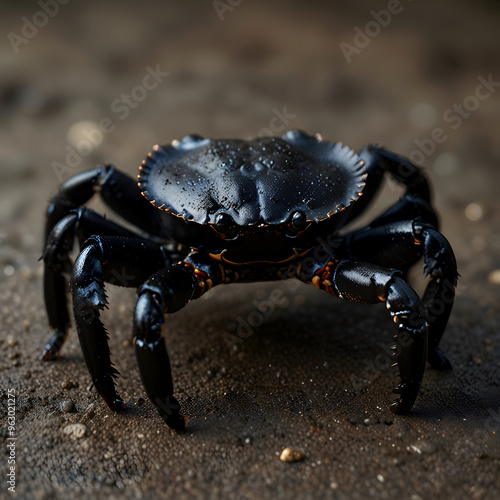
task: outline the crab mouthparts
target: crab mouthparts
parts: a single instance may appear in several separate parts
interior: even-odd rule
[[[233,244],[216,255],[211,256],[226,263],[238,265],[256,263],[282,263],[294,260],[299,256],[299,251],[285,242],[282,242],[275,237],[271,241],[267,238],[255,238],[251,241],[244,239]]]

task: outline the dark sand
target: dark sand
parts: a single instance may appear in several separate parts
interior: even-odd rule
[[[468,117],[458,119],[453,107],[475,94],[479,77],[500,81],[498,15],[494,2],[401,2],[403,9],[348,63],[339,45],[353,42],[355,25],[362,29],[373,18],[369,10],[387,9],[387,3],[353,2],[350,8],[335,8],[328,2],[245,2],[219,18],[212,2],[127,2],[70,2],[15,54],[6,33],[21,33],[23,15],[31,20],[40,7],[29,1],[2,8],[0,99],[0,206],[1,422],[5,430],[8,388],[16,391],[16,495],[7,492],[5,452],[2,464],[1,498],[70,498],[287,498],[490,499],[499,495],[500,427],[500,371],[499,284],[500,226],[499,185],[500,89],[495,86]],[[69,128],[82,121],[98,122],[109,117],[115,129],[71,173],[110,161],[132,175],[151,146],[193,133],[217,137],[250,137],[267,128],[301,128],[358,148],[372,141],[409,156],[439,126],[447,137],[440,143],[426,141],[425,165],[432,182],[443,231],[455,249],[461,276],[457,300],[442,345],[455,369],[447,374],[426,370],[421,393],[410,416],[396,417],[387,410],[398,375],[391,369],[373,370],[374,362],[392,338],[395,327],[383,307],[348,304],[309,287],[288,282],[220,287],[168,319],[166,328],[177,393],[188,419],[186,434],[176,436],[161,421],[140,384],[130,342],[135,291],[109,287],[110,309],[104,314],[114,361],[122,374],[118,384],[129,411],[115,416],[89,387],[90,381],[74,330],[58,362],[45,364],[37,359],[49,335],[42,294],[41,254],[44,210],[59,181],[52,162],[65,162]],[[228,346],[225,336],[239,316],[246,320],[278,288],[286,298],[241,345]],[[129,113],[112,111],[113,102],[142,83],[148,66],[170,74]],[[366,222],[400,197],[401,190],[389,180]],[[305,460],[292,464],[281,463],[278,456],[287,445],[304,451]],[[63,430],[76,423],[86,426],[84,437],[75,440]],[[418,281],[422,266],[417,265],[412,278]],[[102,203],[92,201],[91,207],[103,211]],[[2,446],[6,451],[7,433],[3,430]],[[271,120],[284,111],[289,118]]]

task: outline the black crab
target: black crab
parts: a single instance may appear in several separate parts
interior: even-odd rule
[[[108,164],[78,174],[62,184],[48,207],[44,254],[44,294],[52,335],[42,355],[43,360],[55,359],[68,335],[70,321],[66,298],[66,273],[70,271],[74,319],[85,361],[97,391],[112,410],[121,411],[125,405],[115,389],[114,379],[118,374],[111,361],[107,334],[99,313],[106,306],[105,281],[139,289],[133,324],[133,338],[139,370],[147,395],[169,427],[182,431],[186,424],[175,396],[169,359],[162,331],[167,313],[174,313],[213,287],[229,283],[297,278],[344,300],[363,303],[384,303],[397,325],[393,355],[400,372],[400,383],[393,391],[397,396],[390,409],[399,414],[410,411],[418,394],[427,360],[434,369],[452,368],[438,347],[453,305],[458,273],[452,247],[438,229],[437,215],[431,205],[429,184],[419,168],[405,159],[380,147],[368,146],[357,154],[346,146],[293,130],[282,136],[251,140],[212,140],[190,135],[165,147],[155,146],[140,168],[138,183]],[[386,172],[407,188],[403,197],[366,227],[343,235],[340,230],[364,211],[377,192]],[[139,235],[83,206],[96,193],[118,214],[141,230]],[[423,256],[428,284],[422,300],[406,281],[406,271]],[[73,266],[69,256],[77,235],[81,250]],[[117,268],[129,278],[124,283],[116,282]]]

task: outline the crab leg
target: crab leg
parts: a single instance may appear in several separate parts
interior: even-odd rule
[[[400,396],[391,404],[391,411],[399,414],[409,412],[417,396],[423,375],[427,356],[427,326],[424,309],[417,294],[401,277],[399,271],[368,263],[345,260],[337,261],[332,259],[321,267],[317,264],[315,272],[299,273],[302,280],[328,292],[332,295],[353,302],[367,303],[371,304],[385,302],[389,312],[398,326],[398,332],[395,336],[396,348],[393,357],[399,367],[401,382],[393,391]]]
[[[171,428],[182,431],[185,425],[184,418],[179,414],[180,406],[173,394],[173,383],[170,363],[162,331],[166,313],[172,313],[184,307],[193,296],[197,286],[197,281],[192,271],[177,265],[160,271],[154,275],[141,287],[134,317],[134,340],[136,357],[141,378],[147,394],[152,403],[156,406],[162,418]]]
[[[72,211],[57,223],[48,236],[42,257],[44,261],[44,291],[46,308],[49,320],[50,329],[54,332],[46,345],[42,356],[43,360],[54,360],[63,344],[67,340],[70,323],[66,295],[66,285],[67,281],[63,273],[70,273],[72,265],[68,255],[73,247],[75,237],[77,233],[81,244],[89,237],[94,234],[135,238],[140,238],[130,231],[94,212],[84,207],[81,207]]]
[[[141,286],[134,316],[134,341],[137,361],[142,381],[149,398],[169,427],[179,431],[183,430],[185,426],[185,420],[180,414],[180,406],[173,394],[173,384],[170,363],[162,331],[165,320],[165,314],[175,312],[181,309],[192,299],[200,297],[203,292],[219,282],[218,273],[213,265],[204,265],[196,262],[195,254],[191,255],[185,261],[159,271],[152,276]]]
[[[405,158],[397,154],[377,146],[369,146],[368,150],[377,155],[382,165],[391,175],[394,179],[407,187],[407,193],[418,197],[430,203],[431,196],[431,192],[428,180],[420,168]]]
[[[405,158],[377,146],[369,145],[361,150],[358,154],[364,162],[367,173],[367,179],[365,188],[363,190],[363,195],[352,208],[348,217],[349,221],[354,219],[364,211],[379,191],[385,172],[387,172],[398,182],[406,186],[407,190],[406,194],[414,198],[418,198],[427,203],[430,210],[434,211],[430,206],[431,191],[428,180],[419,167],[415,165]],[[417,209],[421,210],[421,206]]]
[[[423,255],[425,265],[424,270],[425,275],[430,277],[430,281],[425,291],[422,301],[425,307],[427,320],[429,321],[429,348],[428,359],[432,367],[436,369],[451,369],[451,365],[438,347],[450,315],[453,306],[458,275],[455,257],[452,249],[445,237],[430,224],[419,221],[412,222],[407,220],[369,227],[347,235],[344,240],[344,246],[346,253],[351,259],[367,261],[380,265],[404,268],[413,264]]]
[[[137,187],[137,182],[110,165],[98,167],[75,175],[62,184],[50,203],[46,215],[44,258],[44,293],[50,328],[54,332],[47,344],[42,355],[42,360],[54,360],[67,337],[70,323],[66,298],[66,280],[63,275],[65,271],[70,272],[71,264],[68,254],[72,249],[77,229],[79,233],[80,245],[88,237],[95,234],[135,237],[133,233],[90,211],[80,208],[99,190],[104,202],[126,219],[146,231],[155,234],[159,234],[155,216],[151,214],[153,210],[149,202],[143,198]]]
[[[364,229],[385,225],[395,222],[420,219],[438,229],[439,225],[437,214],[430,204],[418,197],[411,195],[406,195],[375,219],[367,226]]]
[[[111,165],[97,167],[75,175],[61,185],[57,193],[52,199],[47,210],[46,218],[45,237],[47,238],[56,224],[73,210],[88,202],[96,192],[100,192],[101,197],[108,206],[129,222],[152,234],[159,234],[155,216],[150,216],[154,210],[150,203],[142,196],[137,186],[137,182]]]
[[[74,317],[84,358],[94,385],[109,407],[116,411],[122,409],[123,402],[116,392],[113,379],[118,373],[111,363],[107,332],[100,319],[100,311],[106,307],[107,301],[104,286],[105,281],[128,287],[138,287],[159,268],[168,263],[161,246],[145,240],[110,236],[94,236],[87,240],[75,263],[71,281]]]

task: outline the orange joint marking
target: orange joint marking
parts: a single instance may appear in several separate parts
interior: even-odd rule
[[[338,294],[335,289],[334,285],[330,278],[332,277],[335,266],[335,262],[329,261],[324,268],[321,268],[316,271],[311,281],[313,285],[320,289],[324,289],[329,293],[333,295],[337,296]]]
[[[315,275],[312,279],[312,284],[319,289],[320,289],[320,282],[321,280],[319,276]]]
[[[191,265],[196,279],[198,280],[198,288],[196,298],[200,297],[204,293],[210,290],[213,286],[213,282],[205,271],[200,270]]]
[[[198,281],[198,289],[196,293],[196,298],[199,298],[205,291],[205,283],[202,281]]]
[[[198,287],[202,289],[202,293],[211,289],[213,285],[213,282],[209,276],[206,272],[196,268],[194,266],[191,262],[179,261],[178,265],[186,268],[193,271],[195,277],[198,281]]]
[[[329,280],[332,274],[332,268],[334,267],[334,263],[330,261],[330,262],[327,263],[326,267],[318,269],[315,273],[316,274],[314,275],[319,277],[323,280]]]

